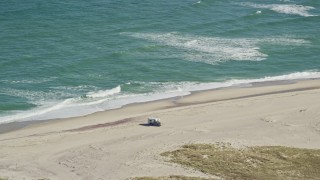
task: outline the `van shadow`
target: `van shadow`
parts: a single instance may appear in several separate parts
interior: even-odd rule
[[[150,127],[158,127],[160,126],[152,125],[147,123],[138,124],[141,126]]]

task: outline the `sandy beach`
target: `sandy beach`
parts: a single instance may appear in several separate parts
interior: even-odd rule
[[[47,178],[51,180],[58,179],[102,179],[115,180],[141,176],[156,176],[179,175],[208,177],[208,175],[167,162],[159,154],[166,151],[178,149],[182,144],[227,142],[237,147],[259,145],[275,145],[320,149],[320,80],[305,80],[296,82],[272,82],[256,84],[252,87],[237,87],[192,93],[192,95],[152,102],[128,105],[123,108],[101,112],[82,117],[46,121],[34,123],[14,123],[7,125],[0,125],[0,177],[12,179],[34,179]],[[149,116],[161,118],[162,127],[145,126]]]

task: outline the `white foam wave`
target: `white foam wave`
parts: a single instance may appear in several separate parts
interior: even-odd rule
[[[316,16],[318,15],[313,15],[308,12],[310,10],[315,9],[314,7],[310,6],[306,6],[294,4],[264,4],[246,3],[241,3],[241,5],[250,7],[264,9],[268,9],[274,11],[278,13],[286,14],[290,14],[302,16],[307,17],[312,16]]]
[[[256,40],[259,42],[273,44],[287,46],[298,46],[307,45],[311,43],[310,41],[303,39],[301,39],[293,37],[284,37],[278,36],[280,37],[263,38]]]
[[[254,79],[235,79],[222,82],[202,83],[198,83],[186,82],[178,84],[178,88],[182,89],[182,92],[189,92],[205,90],[221,88],[227,87],[238,86],[251,86],[252,83],[257,83],[274,81],[295,80],[312,79],[316,78],[320,78],[320,72],[307,71],[305,72],[300,72],[283,75],[277,76],[267,76],[262,78]]]
[[[118,86],[114,88],[109,90],[102,90],[95,92],[89,92],[86,96],[86,97],[95,98],[100,98],[109,96],[117,94],[121,92],[121,88],[122,87]]]
[[[201,1],[202,0],[198,1],[192,4],[192,5],[196,5],[201,3]]]
[[[266,81],[270,81],[287,80],[294,80],[307,79],[311,79],[320,78],[320,72],[314,71],[307,71],[305,72],[301,72],[293,73],[285,75],[275,76],[268,76],[264,78],[261,79],[262,82]]]
[[[181,35],[177,33],[167,33],[163,34],[155,33],[123,33],[126,35],[131,36],[137,38],[144,39],[179,49],[184,50],[183,54],[187,60],[197,62],[201,62],[209,64],[214,64],[225,61],[229,60],[240,61],[260,61],[265,59],[268,55],[263,53],[259,51],[260,49],[259,45],[262,43],[273,43],[281,45],[301,45],[307,43],[308,41],[300,39],[281,37],[262,38],[258,39],[252,38],[240,38],[234,39],[215,37],[209,37],[186,35]]]
[[[257,61],[264,60],[267,56],[267,55],[258,51],[259,48],[256,43],[250,39],[230,39],[224,38],[206,37],[186,35],[181,35],[174,33],[159,34],[153,33],[130,33],[126,35],[128,35],[137,38],[145,39],[186,51],[184,54],[187,60],[198,62],[203,62],[209,64],[215,64],[222,61],[233,60],[244,60]]]
[[[7,89],[3,89],[3,94],[10,95],[8,96],[20,97],[25,99],[31,103],[37,105],[44,105],[52,103],[47,101],[50,101],[51,99],[55,99],[57,97],[72,97],[73,95],[72,93],[64,91],[63,93],[59,91],[50,91],[46,92],[42,91],[33,91],[21,89],[5,88]]]
[[[80,85],[78,86],[63,86],[51,87],[51,89],[57,90],[61,91],[61,90],[70,92],[74,92],[74,91],[76,92],[87,91],[91,89],[91,90],[93,89],[97,89],[97,87],[96,86],[88,85]]]
[[[72,99],[67,99],[61,102],[55,103],[50,103],[39,108],[27,111],[25,111],[17,112],[16,114],[3,117],[0,118],[0,124],[5,123],[13,122],[14,121],[41,120],[52,119],[47,115],[57,110],[59,110],[67,107],[75,102],[75,99],[71,98]],[[54,116],[54,118],[59,118],[59,116]]]
[[[25,98],[30,102],[39,106],[38,108],[27,111],[17,112],[13,115],[6,116],[4,117],[0,117],[0,124],[15,121],[38,120],[43,120],[57,118],[62,118],[78,116],[89,114],[101,110],[105,110],[94,106],[105,101],[107,101],[109,96],[116,94],[121,91],[120,86],[118,86],[110,90],[101,91],[93,92],[88,93],[87,97],[93,98],[95,100],[88,100],[78,97],[68,98],[64,100],[53,100],[57,97],[63,96],[64,97],[71,97],[75,95],[66,91],[44,92],[36,92],[24,90],[12,89],[7,89],[5,92],[6,95],[16,96],[20,97]],[[74,88],[68,87],[60,87],[57,89],[70,90],[74,90]],[[76,88],[81,90],[84,88],[91,87],[93,86],[77,86]],[[91,105],[95,108],[90,108]],[[82,107],[89,107],[87,109]],[[63,92],[63,95],[60,93]]]
[[[144,86],[153,87],[153,92],[137,94],[130,94],[122,93],[120,86],[118,86],[101,94],[101,96],[94,96],[100,98],[86,98],[84,99],[80,97],[67,99],[62,101],[57,101],[56,103],[48,104],[39,108],[27,111],[20,112],[13,115],[5,116],[0,117],[0,124],[15,121],[37,120],[41,120],[81,116],[104,110],[119,108],[125,105],[133,103],[145,102],[180,96],[188,95],[193,91],[197,91],[213,89],[236,86],[249,86],[253,83],[262,82],[286,80],[309,79],[316,78],[320,78],[320,72],[314,71],[308,71],[304,72],[300,72],[277,76],[272,76],[255,79],[237,79],[220,82],[203,83],[193,82],[169,82],[165,83],[155,82],[148,83],[144,82],[138,83]],[[127,83],[129,86],[131,83]],[[109,92],[113,90],[113,93]]]
[[[0,82],[11,84],[39,84],[51,81],[57,78],[55,77],[51,77],[49,78],[43,78],[27,79],[11,80],[6,79],[0,80]]]

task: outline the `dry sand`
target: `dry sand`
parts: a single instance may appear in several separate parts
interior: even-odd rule
[[[54,120],[38,123],[32,123],[21,129],[0,134],[0,177],[6,177],[12,179],[38,179],[42,178],[57,179],[99,179],[116,180],[139,176],[164,176],[169,175],[208,176],[197,171],[166,162],[159,154],[162,152],[175,149],[184,144],[191,143],[205,143],[228,142],[235,146],[268,145],[277,145],[307,148],[320,148],[320,80],[309,80],[292,83],[277,84],[273,83],[259,84],[255,87],[245,88],[232,88],[194,93],[188,96],[147,103],[129,105],[120,109],[101,112],[82,117],[59,120]],[[163,125],[159,127],[144,126],[148,116],[160,117]],[[11,130],[9,126],[22,126],[16,123],[8,126],[1,126]]]

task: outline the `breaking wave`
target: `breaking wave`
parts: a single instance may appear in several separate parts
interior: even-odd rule
[[[119,86],[116,87],[110,90],[102,90],[95,92],[91,92],[87,93],[86,97],[94,98],[98,98],[105,97],[117,94],[121,92],[121,87]]]

